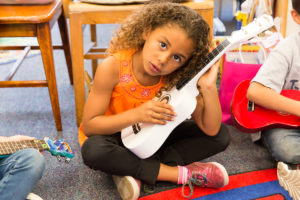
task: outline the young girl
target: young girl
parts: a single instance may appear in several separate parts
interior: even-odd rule
[[[221,113],[216,84],[219,63],[215,64],[210,70],[199,79],[198,86],[200,94],[197,98],[197,106],[192,116],[193,120],[187,120],[174,129],[161,148],[152,157],[142,160],[123,146],[119,131],[136,123],[150,123],[163,125],[174,119],[178,113],[169,104],[152,100],[159,91],[170,89],[193,68],[200,68],[210,49],[209,34],[209,26],[196,12],[185,6],[176,3],[164,2],[147,4],[129,16],[117,31],[110,44],[109,50],[110,56],[103,60],[99,66],[96,73],[93,86],[89,95],[85,106],[82,127],[79,136],[81,142],[85,140],[82,146],[82,156],[85,164],[91,168],[112,174],[122,199],[137,199],[140,192],[140,181],[153,185],[157,181],[168,181],[184,185],[193,183],[202,187],[222,187],[228,183],[228,176],[224,167],[216,162],[206,163],[196,162],[225,150],[229,143],[229,135],[227,130],[221,123]]]

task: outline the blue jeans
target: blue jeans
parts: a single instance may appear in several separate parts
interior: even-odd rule
[[[14,153],[5,158],[1,158],[0,163],[0,200],[24,200],[27,196],[32,190],[36,184],[41,178],[45,168],[45,162],[44,158],[38,150],[32,149],[25,149]]]
[[[262,132],[262,139],[264,143],[269,150],[276,161],[282,161],[286,163],[295,164],[300,164],[300,129],[287,129],[277,128],[275,129],[270,129]]]

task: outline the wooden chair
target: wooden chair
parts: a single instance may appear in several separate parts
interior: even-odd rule
[[[0,81],[0,87],[48,87],[56,128],[58,131],[62,130],[61,116],[60,111],[55,72],[53,57],[53,49],[63,49],[65,54],[71,85],[73,84],[72,69],[72,63],[71,59],[69,41],[67,27],[62,5],[63,5],[61,0],[53,0],[52,3],[45,5],[0,5],[0,37],[36,37],[39,44],[39,46],[31,46],[31,49],[40,49],[45,72],[46,80],[12,81],[10,77],[3,81]],[[52,46],[51,29],[57,20],[63,45],[56,45]],[[0,46],[0,50],[20,50],[26,48],[23,46]]]
[[[84,80],[84,59],[92,59],[94,72],[97,65],[97,59],[101,59],[105,57],[104,53],[106,49],[97,47],[96,24],[109,24],[120,23],[125,18],[134,10],[138,8],[142,4],[118,5],[103,5],[74,2],[70,0],[64,0],[65,15],[70,17],[70,31],[71,47],[73,68],[74,88],[77,126],[81,123],[84,105],[86,98]],[[214,4],[213,0],[206,0],[202,1],[197,0],[193,1],[189,1],[182,4],[189,6],[201,15],[205,19],[212,29],[213,25],[213,16]],[[82,27],[85,23],[91,25],[91,38],[92,44],[85,54],[84,49]]]

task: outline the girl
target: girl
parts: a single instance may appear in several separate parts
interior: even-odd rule
[[[184,185],[193,183],[203,187],[222,187],[228,183],[228,176],[224,167],[217,163],[204,163],[196,162],[222,151],[229,145],[229,135],[227,129],[221,125],[221,113],[216,84],[219,63],[215,64],[207,73],[200,78],[197,84],[201,95],[197,96],[197,106],[192,116],[193,120],[186,121],[175,128],[163,145],[154,155],[146,159],[141,159],[124,147],[121,140],[120,131],[125,128],[139,122],[146,123],[160,124],[164,125],[176,117],[176,113],[172,107],[166,103],[152,100],[158,92],[170,89],[193,68],[200,67],[209,51],[210,46],[209,37],[209,26],[196,12],[185,6],[176,3],[166,2],[148,3],[127,18],[117,31],[112,40],[108,49],[110,56],[103,60],[97,70],[93,86],[87,100],[84,110],[82,129],[79,134],[80,142],[84,141],[82,148],[82,156],[85,164],[91,168],[104,171],[112,175],[122,199],[137,199],[140,192],[140,180],[148,184],[153,184],[157,181],[168,181]]]

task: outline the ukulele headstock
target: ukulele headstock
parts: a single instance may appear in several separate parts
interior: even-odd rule
[[[231,43],[232,44],[238,44],[241,42],[246,41],[255,36],[273,27],[274,25],[273,17],[269,15],[265,14],[255,19],[254,20],[254,21],[245,26],[240,29],[242,30],[234,31],[232,34],[229,38],[227,38]]]
[[[54,139],[44,138],[45,142],[48,144],[50,153],[58,158],[59,161],[61,161],[61,157],[65,157],[66,158],[65,161],[68,162],[74,157],[74,153],[70,145],[63,139],[58,139],[60,140]]]

